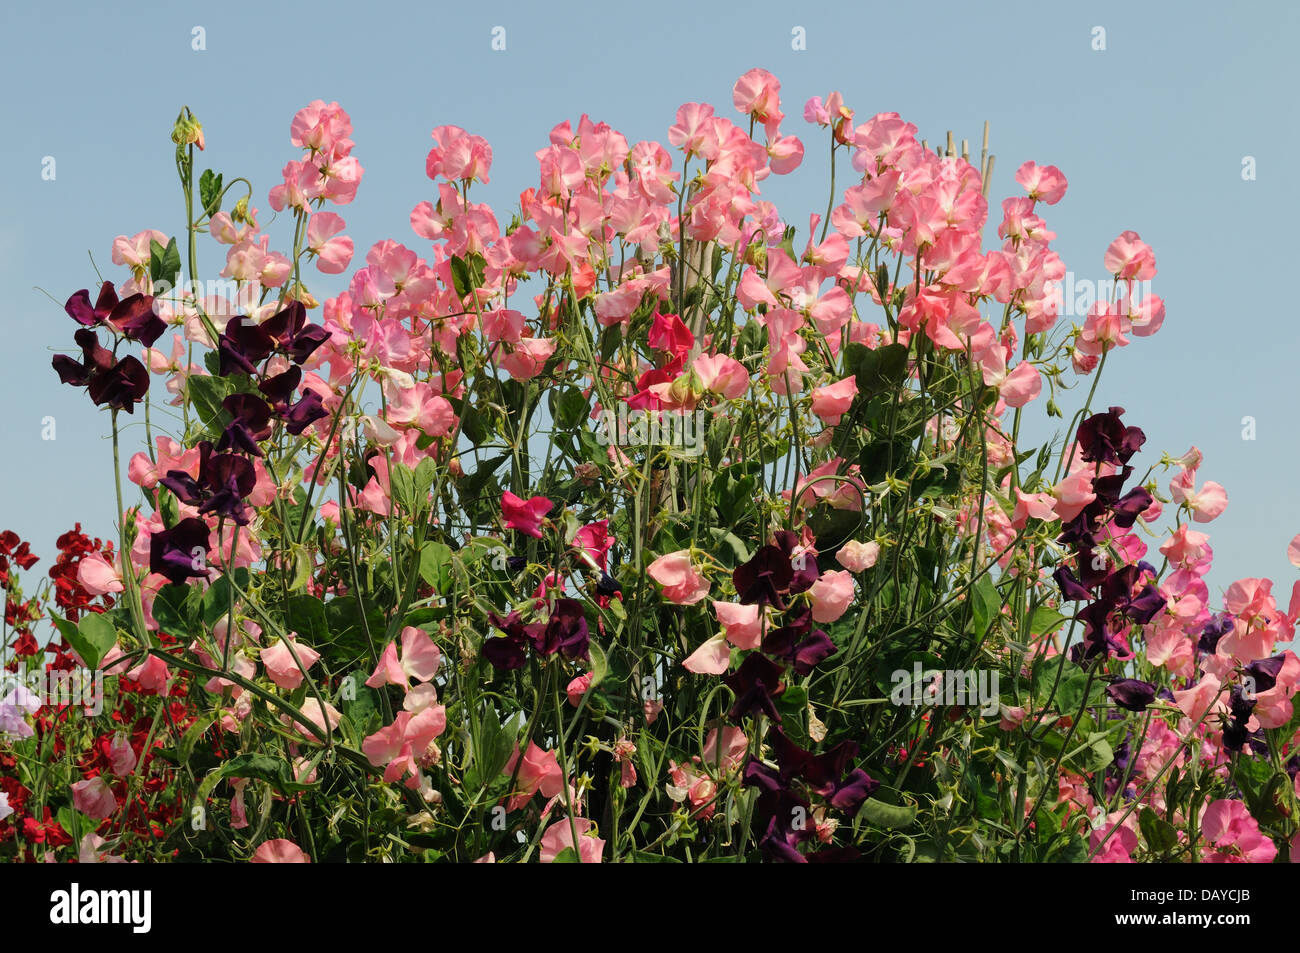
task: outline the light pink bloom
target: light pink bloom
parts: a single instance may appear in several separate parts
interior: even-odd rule
[[[706,640],[683,662],[683,667],[697,674],[721,675],[728,671],[731,649],[725,634],[721,633]]]
[[[601,863],[605,841],[595,836],[592,832],[594,825],[591,820],[584,818],[577,818],[571,821],[566,815],[550,826],[542,837],[540,844],[540,859],[542,863],[551,863],[567,848],[573,848],[573,830],[577,831],[579,843],[576,849],[581,863]]]
[[[839,423],[843,414],[847,412],[858,391],[855,377],[849,376],[835,383],[813,389],[811,393],[811,411],[829,425],[834,425]]]
[[[116,798],[107,780],[102,776],[93,777],[71,784],[74,805],[78,811],[94,819],[104,819],[109,817],[116,811],[118,806]]]
[[[854,583],[852,575],[846,570],[827,570],[808,590],[812,605],[812,616],[815,621],[823,623],[833,622],[842,616],[852,601],[854,593]]]
[[[267,671],[267,675],[276,685],[289,690],[295,689],[302,684],[305,671],[311,668],[320,658],[320,654],[310,647],[295,640],[292,651],[283,639],[271,646],[260,649],[259,656]],[[295,651],[299,660],[293,659]]]
[[[710,588],[710,583],[692,565],[689,550],[681,550],[658,557],[646,568],[649,577],[662,586],[664,598],[676,604],[687,605],[696,603],[705,598]]]
[[[726,639],[736,647],[742,649],[750,649],[757,648],[760,642],[762,628],[760,618],[760,606],[727,602],[713,601],[712,605],[717,620],[724,627]]]
[[[1202,861],[1212,863],[1272,863],[1278,850],[1272,840],[1261,833],[1258,823],[1251,815],[1242,801],[1221,799],[1211,802],[1205,809],[1201,819],[1201,830],[1206,842],[1219,849],[1204,856]]]
[[[880,551],[880,544],[873,541],[864,543],[857,540],[851,540],[842,546],[836,555],[836,560],[849,571],[856,573],[863,572],[876,564]]]
[[[250,863],[311,863],[311,858],[292,841],[282,838],[266,841],[256,849]]]
[[[83,588],[93,595],[102,595],[108,593],[122,592],[124,587],[120,574],[115,566],[111,564],[98,552],[87,553],[79,562],[77,569],[77,577]]]

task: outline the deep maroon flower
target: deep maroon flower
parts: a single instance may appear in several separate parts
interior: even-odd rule
[[[1106,413],[1095,414],[1083,422],[1078,429],[1078,441],[1082,450],[1082,459],[1086,462],[1101,462],[1119,465],[1124,464],[1139,450],[1145,441],[1145,436],[1141,428],[1125,426],[1120,419],[1124,412],[1124,408],[1112,406]]]
[[[1252,661],[1244,670],[1254,681],[1254,690],[1256,694],[1269,691],[1275,687],[1277,679],[1285,663],[1285,654],[1280,654],[1269,658]]]
[[[574,599],[562,598],[557,601],[546,624],[533,624],[527,628],[535,649],[539,654],[548,655],[558,652],[571,660],[587,658],[589,641],[588,626],[581,603]]]
[[[257,442],[268,437],[272,431],[270,422],[271,408],[264,400],[252,394],[231,394],[223,402],[223,408],[233,417],[225,429],[217,446],[218,451],[235,450],[259,457],[263,454]]]
[[[270,403],[274,411],[278,414],[283,414],[288,411],[294,394],[301,382],[302,376],[302,369],[293,364],[287,371],[259,382],[258,388]]]
[[[95,305],[90,304],[88,291],[84,289],[74,293],[65,304],[65,313],[87,328],[106,323],[130,339],[150,347],[166,329],[166,325],[154,312],[154,296],[137,293],[119,301],[113,283],[105,281],[102,285]]]
[[[201,516],[211,513],[245,526],[249,521],[245,500],[252,491],[256,481],[256,472],[247,458],[231,453],[214,454],[211,442],[204,441],[199,444],[200,464],[198,479],[193,478],[183,470],[170,470],[159,482],[173,492],[180,501],[197,507]]]
[[[52,360],[52,366],[63,383],[75,386],[87,386],[90,397],[97,406],[107,405],[113,409],[133,413],[133,405],[141,399],[148,390],[149,380],[148,371],[138,359],[130,355],[116,362],[112,352],[100,345],[95,331],[88,327],[79,329],[74,335],[74,340],[82,349],[84,359],[80,362],[66,355],[56,355]]]
[[[276,344],[264,327],[241,315],[230,318],[218,340],[219,376],[226,376],[237,371],[253,376],[257,373],[256,365],[270,356]]]
[[[80,324],[89,328],[102,323],[110,316],[119,299],[112,283],[105,280],[101,286],[95,305],[91,306],[88,290],[83,289],[73,293],[65,304],[65,312]]]
[[[319,347],[329,339],[329,332],[319,325],[306,325],[306,311],[301,301],[292,301],[260,326],[274,342],[275,348],[288,354],[295,364],[301,365]]]
[[[112,352],[100,345],[98,337],[94,331],[88,328],[82,328],[73,335],[75,341],[82,349],[84,359],[80,362],[66,355],[56,355],[52,360],[52,365],[58,374],[62,383],[74,386],[85,386],[94,374],[110,372],[116,363]]]
[[[173,583],[183,583],[189,578],[207,576],[206,554],[209,546],[210,531],[204,520],[193,517],[179,521],[173,528],[153,533],[150,537],[150,568],[152,572],[162,574]]]
[[[757,713],[765,714],[778,723],[781,719],[772,700],[784,690],[780,680],[782,672],[777,665],[760,653],[751,652],[736,671],[722,676],[722,681],[734,692],[735,701],[727,716],[734,722],[738,722],[746,715]]]
[[[513,611],[503,618],[493,613],[489,613],[489,621],[504,634],[500,636],[486,639],[482,644],[481,653],[497,670],[512,670],[522,667],[526,660],[526,646],[529,640],[528,630],[517,611]]]
[[[1156,693],[1156,686],[1150,683],[1135,679],[1117,679],[1106,688],[1106,693],[1116,705],[1129,711],[1138,712],[1144,711],[1154,700]]]
[[[788,589],[794,574],[789,556],[777,545],[763,545],[750,560],[734,570],[733,579],[738,595],[738,600],[743,604],[771,605],[781,609],[785,608],[780,593]]]
[[[120,360],[109,372],[92,374],[88,383],[88,393],[95,405],[100,406],[106,405],[115,410],[122,410],[133,414],[134,404],[142,400],[149,387],[149,372],[135,356],[128,356]]]
[[[286,422],[286,431],[292,435],[298,436],[309,426],[317,420],[328,417],[330,413],[324,407],[320,396],[315,390],[307,390],[303,397],[283,415]]]

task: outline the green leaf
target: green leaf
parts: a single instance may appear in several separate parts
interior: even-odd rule
[[[917,809],[915,805],[897,805],[889,804],[874,797],[868,799],[863,805],[860,816],[868,823],[879,828],[889,829],[907,827],[915,820]]]
[[[76,651],[89,669],[96,669],[117,640],[116,628],[109,613],[91,613],[82,618],[79,624],[75,625],[67,620],[51,617],[66,642]]]
[[[209,169],[204,171],[200,177],[199,188],[203,212],[210,217],[220,211],[221,202],[222,182],[223,176]]]
[[[458,296],[463,299],[472,292],[474,288],[482,286],[484,275],[485,259],[476,253],[471,253],[467,259],[463,259],[458,256],[452,256],[450,263],[454,286]]]
[[[989,576],[985,574],[969,589],[975,636],[982,636],[987,632],[992,621],[1000,612],[1001,600]]]
[[[1045,606],[1038,606],[1034,612],[1030,624],[1030,635],[1043,635],[1057,630],[1068,617],[1053,609]]]
[[[1163,853],[1176,847],[1178,843],[1177,833],[1173,826],[1166,821],[1159,818],[1150,807],[1144,806],[1139,813],[1139,826],[1147,846],[1152,852]]]
[[[564,430],[573,430],[582,426],[590,411],[590,406],[586,397],[578,387],[567,386],[560,390],[551,390],[549,396],[551,410],[557,429]]]
[[[186,378],[186,388],[187,394],[201,421],[210,428],[218,430],[224,427],[226,413],[222,405],[225,398],[236,392],[237,386],[234,380],[229,377],[204,376],[195,374]]]
[[[603,649],[594,641],[589,641],[588,647],[591,663],[591,679],[587,690],[595,689],[605,678],[609,670],[608,659]],[[621,600],[610,600],[615,603]]]
[[[419,570],[422,579],[442,596],[451,590],[451,582],[452,551],[444,544],[436,542],[429,542],[421,549]]]
[[[198,590],[183,583],[173,583],[162,587],[156,595],[152,610],[155,619],[164,632],[177,637],[188,634],[193,636],[195,627],[195,601],[194,596]]]
[[[1067,759],[1067,763],[1071,765],[1082,774],[1089,775],[1103,770],[1113,762],[1114,758],[1113,750],[1104,732],[1091,734],[1088,740],[1087,746]]]
[[[164,281],[173,286],[181,268],[180,254],[174,237],[169,240],[165,248],[155,240],[150,240],[150,277],[155,282]]]
[[[281,793],[286,795],[309,789],[312,785],[299,782],[294,779],[292,766],[283,760],[260,754],[246,753],[237,756],[206,776],[199,789],[199,801],[205,800],[220,780],[231,778],[248,778],[268,782]]]
[[[853,371],[859,392],[865,399],[877,394],[893,391],[900,387],[906,378],[909,346],[901,344],[890,344],[873,350],[857,343],[850,343],[845,351],[845,367]]]

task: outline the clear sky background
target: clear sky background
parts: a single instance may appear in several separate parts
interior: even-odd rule
[[[535,158],[553,124],[587,113],[628,137],[663,141],[680,103],[705,100],[731,117],[730,87],[751,66],[767,67],[781,79],[786,126],[810,147],[803,168],[763,189],[805,239],[809,211],[825,211],[828,187],[823,132],[801,121],[803,101],[838,88],[861,122],[880,111],[898,111],[934,144],[950,129],[976,150],[984,119],[992,122],[992,237],[1003,197],[1021,193],[1011,177],[1025,159],[1060,166],[1071,183],[1064,201],[1044,212],[1058,252],[1079,281],[1103,279],[1102,252],[1121,231],[1134,228],[1155,250],[1167,317],[1162,331],[1112,355],[1094,405],[1120,404],[1149,437],[1139,465],[1198,446],[1206,455],[1200,477],[1224,483],[1231,501],[1224,515],[1208,526],[1217,561],[1209,577],[1212,597],[1240,576],[1270,576],[1283,607],[1297,573],[1286,560],[1287,542],[1299,532],[1296,365],[1300,335],[1291,292],[1297,215],[1297,46],[1300,6],[1289,2],[808,4],[669,2],[625,4],[531,3],[246,3],[20,4],[4,0],[0,38],[0,322],[0,405],[3,409],[0,524],[31,540],[47,570],[57,535],[79,520],[93,534],[111,536],[114,509],[108,419],[80,391],[59,385],[49,359],[72,350],[73,323],[36,286],[59,300],[96,281],[88,250],[108,278],[126,277],[109,263],[112,239],[148,228],[181,233],[184,210],[168,134],[182,103],[204,124],[207,146],[199,165],[252,180],[263,225],[273,216],[266,195],[297,150],[287,141],[291,116],[311,99],[338,100],[352,116],[356,154],[367,171],[355,203],[341,208],[361,261],[372,242],[391,237],[424,255],[429,246],[408,228],[410,208],[436,194],[423,169],[433,126],[453,123],[488,138],[495,152],[490,185],[475,190],[507,222],[520,190],[538,184]],[[200,238],[201,277],[216,277],[225,248]],[[310,287],[321,300],[343,287],[343,277],[316,276]],[[127,454],[143,447],[143,424],[125,433]],[[1084,400],[1082,387],[1060,401],[1068,416]],[[271,228],[273,248],[291,243],[282,221]],[[56,418],[57,440],[40,438],[45,416]],[[505,27],[506,50],[490,47],[496,26]],[[793,28],[805,29],[806,50],[792,50]],[[41,179],[45,156],[55,157],[56,178]],[[1256,180],[1241,176],[1245,156],[1256,159]],[[1246,416],[1255,419],[1256,440],[1241,439]],[[202,26],[206,50],[193,50],[193,28]],[[1094,50],[1094,27],[1105,28],[1105,50]]]

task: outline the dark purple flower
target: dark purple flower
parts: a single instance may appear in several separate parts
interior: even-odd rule
[[[298,436],[309,426],[317,420],[328,417],[330,413],[324,407],[320,396],[315,390],[307,390],[303,397],[283,415],[286,422],[286,431],[292,435]]]
[[[1092,595],[1089,590],[1080,584],[1068,567],[1060,566],[1054,571],[1053,576],[1060,589],[1063,599],[1071,601],[1086,601],[1091,599]]]
[[[93,403],[98,406],[106,405],[115,410],[123,410],[133,414],[134,404],[142,400],[149,387],[149,372],[135,356],[128,356],[118,361],[110,371],[92,374],[87,384],[88,393]]]
[[[295,364],[301,365],[319,347],[329,339],[329,332],[319,325],[306,325],[306,311],[301,301],[292,301],[260,325],[273,341],[276,349],[288,354]]]
[[[65,304],[65,312],[80,324],[89,328],[102,323],[110,316],[119,299],[112,283],[105,280],[101,286],[95,306],[91,306],[88,290],[84,289],[73,293]]]
[[[217,445],[217,451],[235,450],[259,457],[263,454],[257,442],[268,437],[273,430],[270,423],[271,407],[263,400],[255,395],[242,393],[228,395],[223,402],[223,407],[232,417]]]
[[[107,320],[108,324],[118,330],[125,336],[150,348],[166,330],[167,326],[155,313],[153,296],[136,293],[122,300],[114,307]]]
[[[277,414],[283,414],[288,411],[295,392],[301,382],[302,376],[301,368],[292,364],[287,371],[259,382],[258,388],[270,403]]]
[[[1156,686],[1150,683],[1135,679],[1117,679],[1106,688],[1106,693],[1116,705],[1129,711],[1138,712],[1144,711],[1154,700],[1156,692]]]
[[[1286,661],[1285,653],[1268,658],[1254,661],[1245,667],[1245,671],[1254,681],[1254,690],[1256,694],[1269,691],[1276,686],[1277,679]]]
[[[164,575],[171,583],[183,583],[189,578],[207,576],[206,555],[209,547],[210,531],[204,520],[192,517],[179,521],[173,528],[150,534],[150,571]]]
[[[773,700],[782,690],[780,668],[769,659],[759,653],[751,652],[736,671],[722,676],[722,680],[733,692],[735,700],[727,716],[734,722],[739,722],[744,716],[759,713],[765,714],[777,722],[781,720]]]
[[[253,376],[257,373],[256,365],[270,356],[274,349],[275,342],[264,326],[255,323],[243,315],[230,318],[218,340],[219,376],[226,376],[237,371]]]
[[[779,609],[785,608],[780,594],[789,588],[794,574],[790,559],[778,545],[763,545],[750,560],[734,570],[733,579],[740,603],[747,604],[773,605]]]
[[[159,482],[173,492],[180,501],[197,507],[200,515],[212,513],[241,525],[246,525],[249,521],[245,500],[256,484],[256,474],[252,465],[245,457],[230,453],[214,454],[211,442],[204,441],[199,444],[200,454],[200,466],[198,478],[192,478],[186,471],[170,470]]]
[[[546,623],[530,625],[528,629],[534,648],[539,654],[548,655],[559,653],[571,660],[588,658],[589,633],[587,621],[581,603],[574,599],[560,598],[556,603]]]
[[[517,611],[513,611],[503,618],[493,613],[489,613],[489,622],[503,633],[501,636],[485,639],[480,652],[497,670],[512,670],[522,667],[526,660],[526,646],[529,640],[528,630]]]
[[[1081,424],[1078,431],[1078,441],[1082,450],[1082,459],[1086,462],[1099,462],[1124,465],[1141,447],[1145,441],[1145,434],[1138,427],[1126,427],[1120,419],[1124,412],[1124,408],[1112,406],[1107,412],[1093,415]]]
[[[1234,629],[1234,619],[1229,613],[1221,613],[1204,624],[1197,645],[1198,650],[1207,654],[1215,654],[1220,640]]]

